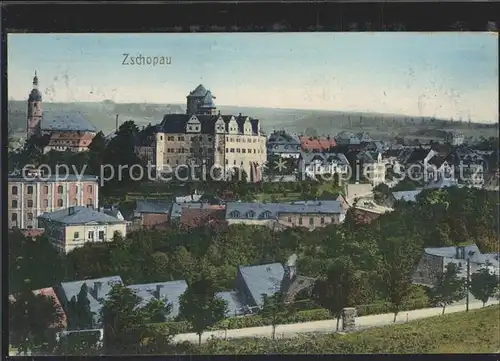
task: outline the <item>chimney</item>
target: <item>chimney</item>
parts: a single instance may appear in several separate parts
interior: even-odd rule
[[[116,114],[116,121],[115,128],[116,132],[118,132],[119,126],[119,114]]]
[[[75,212],[75,208],[73,207],[69,207],[68,210],[68,215],[73,215]]]
[[[161,285],[156,285],[155,296],[158,299],[162,298],[161,297],[161,289],[165,286]]]
[[[102,286],[102,282],[98,281],[97,281],[95,282],[94,283],[94,297],[97,301],[99,299],[100,293]]]

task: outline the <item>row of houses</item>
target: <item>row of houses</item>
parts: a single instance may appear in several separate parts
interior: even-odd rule
[[[310,292],[314,283],[314,279],[297,275],[296,268],[297,255],[293,255],[283,264],[278,262],[269,264],[242,266],[238,267],[234,280],[233,290],[218,292],[215,296],[226,301],[227,305],[226,317],[233,317],[249,315],[257,312],[263,306],[263,295],[270,296],[279,291],[284,293],[288,302],[293,300],[299,292]],[[67,282],[33,292],[43,294],[53,299],[62,320],[61,326],[65,328],[70,324],[72,315],[68,307],[71,300],[76,299],[85,283],[87,291],[87,297],[93,317],[93,328],[99,328],[103,325],[99,316],[104,303],[108,298],[114,284],[124,284],[120,276],[110,276],[101,278]],[[175,320],[179,315],[180,305],[179,300],[181,296],[187,289],[188,285],[185,280],[174,280],[172,281],[125,285],[129,289],[133,290],[140,299],[139,306],[144,306],[152,300],[162,300],[167,304],[171,304],[171,311],[165,320]],[[10,302],[15,301],[14,296],[10,296]]]
[[[314,285],[315,279],[298,275],[296,264],[298,256],[292,255],[284,264],[276,263],[238,267],[232,290],[219,292],[215,296],[227,301],[226,317],[237,317],[254,314],[260,310],[263,304],[263,295],[271,296],[279,291],[284,293],[286,302],[293,302],[297,295],[309,296]],[[466,278],[466,263],[470,264],[469,273],[473,274],[486,267],[493,274],[499,275],[499,253],[481,253],[477,246],[473,244],[466,246],[454,247],[426,248],[416,269],[413,276],[413,282],[432,288],[440,275],[446,270],[446,266],[450,263],[455,263],[459,267],[461,276]],[[68,282],[64,282],[53,287],[32,291],[36,294],[42,294],[52,298],[61,317],[61,326],[66,329],[73,316],[67,307],[72,299],[76,299],[85,283],[87,291],[87,297],[93,317],[93,328],[98,329],[102,326],[100,312],[114,284],[124,284],[120,276],[107,277]],[[171,304],[171,312],[164,321],[175,320],[179,315],[180,305],[179,300],[181,296],[187,289],[188,285],[185,280],[164,281],[145,284],[134,284],[126,286],[135,292],[140,300],[139,305],[143,306],[152,300],[162,300],[167,304]],[[12,303],[16,299],[12,295],[9,298]]]

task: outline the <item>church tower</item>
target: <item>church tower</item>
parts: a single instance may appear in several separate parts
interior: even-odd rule
[[[31,136],[36,133],[37,128],[41,122],[43,113],[42,108],[42,97],[40,92],[38,89],[38,79],[36,71],[33,80],[33,88],[30,94],[28,99],[27,120],[27,139]]]

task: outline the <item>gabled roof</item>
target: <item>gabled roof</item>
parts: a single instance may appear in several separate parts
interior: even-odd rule
[[[454,179],[450,179],[442,178],[434,182],[429,184],[424,187],[424,189],[437,189],[451,187],[458,186],[456,187],[461,187],[461,185]]]
[[[172,309],[169,318],[173,318],[179,315],[179,298],[187,290],[187,284],[185,280],[176,280],[178,281],[161,282],[157,283],[141,284],[130,285],[126,287],[135,291],[136,293],[142,300],[139,307],[143,307],[151,300],[156,298],[157,287],[159,286],[160,298],[167,298],[167,302],[172,305]]]
[[[113,285],[117,283],[123,283],[120,276],[113,276],[107,277],[80,281],[66,282],[61,283],[61,289],[67,303],[74,297],[77,297],[84,282],[87,286],[88,290],[87,297],[90,303],[90,309],[93,313],[94,321],[97,325],[99,323],[100,313],[102,306],[100,299],[107,299],[109,293]],[[96,282],[100,282],[100,287],[96,288]]]
[[[80,206],[75,206],[48,213],[44,213],[37,218],[40,218],[61,223],[67,225],[76,225],[90,223],[94,222],[100,224],[112,224],[125,223],[121,220],[116,218],[88,207]]]
[[[347,165],[349,163],[346,157],[343,153],[329,153],[311,152],[311,153],[301,151],[300,157],[303,163],[307,165],[315,161],[320,161],[324,163],[336,162],[339,164]]]
[[[228,131],[228,125],[232,117],[236,120],[238,127],[238,132],[243,133],[244,131],[244,124],[247,117],[242,115],[235,116],[229,115],[205,115],[171,114],[166,114],[157,129],[160,132],[169,134],[174,134],[185,133],[187,123],[193,115],[201,122],[201,134],[214,134],[215,130],[215,123],[221,116],[226,126],[226,131]],[[252,134],[258,134],[258,128],[259,120],[257,119],[249,118],[252,128]],[[196,134],[190,134],[191,136],[196,136]]]
[[[405,191],[393,192],[392,194],[395,199],[399,201],[399,200],[409,202],[416,202],[416,197],[422,192],[421,188],[416,190]]]
[[[263,302],[262,299],[262,293],[271,296],[280,290],[281,285],[284,275],[284,269],[282,263],[272,263],[263,265],[239,267],[239,271],[245,284],[249,291],[252,298],[251,302],[253,302],[252,306],[261,306]]]
[[[230,317],[243,315],[245,312],[245,307],[237,291],[228,291],[224,292],[220,292],[216,294],[216,296],[227,302],[227,308],[226,317]]]
[[[226,219],[236,219],[259,220],[273,219],[277,218],[279,214],[296,214],[300,213],[305,214],[337,214],[342,213],[342,208],[340,202],[336,201],[295,201],[297,202],[285,203],[256,203],[234,202],[228,202],[226,205]]]
[[[43,113],[41,124],[41,130],[50,131],[82,131],[97,132],[97,128],[88,121],[81,113],[77,112],[69,112],[57,113],[48,111]]]
[[[149,213],[158,214],[160,213],[169,214],[172,207],[172,202],[169,202],[161,200],[137,200],[136,203],[135,214],[145,214]]]

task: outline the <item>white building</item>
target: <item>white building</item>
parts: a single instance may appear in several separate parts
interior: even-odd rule
[[[43,214],[38,217],[38,221],[39,227],[45,230],[44,234],[48,237],[54,247],[61,253],[67,253],[87,243],[99,243],[112,241],[115,234],[117,232],[124,236],[126,235],[126,222],[119,219],[100,212],[91,208],[78,206]]]

